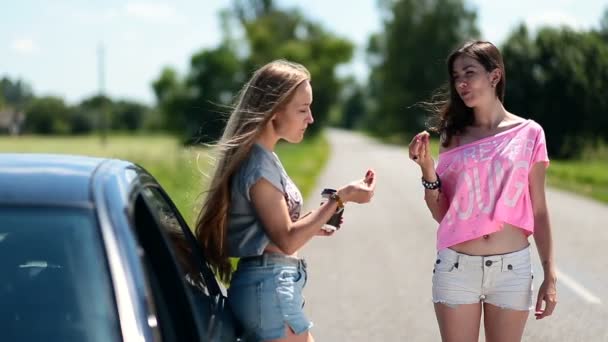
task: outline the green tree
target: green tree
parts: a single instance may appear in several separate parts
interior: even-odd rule
[[[74,117],[78,122],[75,122],[78,127],[75,133],[83,133],[88,132],[87,126],[92,124],[94,129],[98,131],[108,130],[111,126],[112,122],[114,121],[112,109],[114,105],[112,99],[104,95],[94,95],[81,101],[76,110]]]
[[[192,58],[190,68],[183,80],[172,69],[165,69],[153,84],[157,100],[167,126],[172,130],[182,135],[187,142],[199,141],[206,142],[215,141],[220,136],[236,95],[243,83],[255,69],[275,59],[283,58],[304,64],[311,72],[314,94],[314,100],[312,108],[315,119],[315,125],[311,126],[310,132],[314,133],[327,122],[329,110],[336,103],[343,83],[335,76],[335,70],[338,65],[351,59],[353,47],[351,43],[328,32],[318,24],[305,18],[298,10],[279,9],[272,0],[263,0],[241,1],[235,0],[231,9],[221,12],[223,38],[218,47],[197,52]],[[235,25],[242,28],[243,36],[236,37],[231,30]]]
[[[608,119],[603,113],[608,113],[608,98],[604,95],[608,85],[608,45],[594,32],[575,31],[567,27],[557,28],[542,28],[534,38],[530,38],[524,27],[520,27],[507,40],[503,49],[507,73],[507,88],[506,103],[510,110],[525,116],[531,117],[540,122],[547,133],[547,145],[550,153],[557,157],[577,157],[584,146],[599,139],[608,140]]]
[[[22,80],[13,81],[7,77],[3,77],[0,81],[0,93],[6,106],[10,106],[18,111],[24,110],[28,104],[33,98],[33,93],[30,86]]]
[[[63,99],[57,97],[47,96],[48,97],[35,98],[28,106],[26,110],[26,118],[24,126],[24,132],[38,134],[66,134],[70,133],[69,119],[70,115],[70,108],[64,103]]]
[[[383,31],[370,37],[367,50],[371,72],[369,82],[370,95],[373,100],[372,110],[366,121],[369,128],[379,134],[395,134],[418,131],[423,128],[427,114],[415,105],[421,101],[428,100],[435,89],[445,82],[447,77],[445,59],[452,49],[467,40],[477,37],[479,33],[476,24],[476,12],[468,8],[462,0],[380,0],[379,4],[383,23]]]
[[[360,85],[354,84],[349,89],[347,93],[346,98],[342,107],[342,114],[340,126],[347,129],[356,129],[361,123],[363,116],[367,111],[365,101],[366,95],[364,89]]]
[[[169,98],[175,96],[175,92],[179,91],[182,87],[180,83],[179,76],[174,69],[169,67],[164,67],[158,79],[153,82],[152,87],[154,92],[157,99],[161,103],[165,101]]]
[[[112,110],[113,113],[112,118],[111,129],[132,132],[142,129],[147,115],[149,114],[150,110],[147,106],[133,101],[125,100],[119,100],[114,103]]]
[[[191,58],[190,69],[185,79],[181,80],[178,74],[171,68],[165,68],[160,76],[153,84],[154,91],[161,111],[163,115],[163,121],[168,129],[180,135],[187,143],[200,142],[212,142],[217,140],[221,135],[227,114],[242,80],[242,64],[230,45],[225,43],[214,49],[200,51]]]
[[[153,82],[152,87],[156,97],[158,107],[162,115],[161,126],[170,131],[179,132],[185,129],[187,125],[183,114],[184,108],[180,104],[187,102],[186,90],[176,71],[172,68],[166,67],[162,70],[158,79]]]
[[[235,52],[227,43],[212,50],[202,51],[194,55],[191,60],[191,68],[186,83],[192,97],[188,101],[188,106],[184,111],[184,116],[188,124],[186,134],[196,137],[198,141],[206,142],[218,140],[222,134],[228,114],[231,109],[231,105],[241,84],[241,71],[242,66]]]
[[[331,107],[336,105],[343,85],[336,75],[336,68],[341,64],[348,62],[352,58],[354,46],[351,42],[327,31],[322,25],[304,17],[297,9],[288,10],[278,8],[275,1],[269,0],[257,0],[243,1],[235,0],[234,5],[234,13],[244,29],[249,53],[245,61],[246,71],[252,70],[274,59],[283,58],[297,62],[306,66],[311,73],[314,97],[312,108],[316,123],[309,128],[311,135],[319,132],[321,128],[327,124]]]
[[[90,112],[79,107],[75,107],[70,112],[69,119],[70,134],[87,134],[92,132],[95,128],[95,119]]]
[[[600,21],[600,29],[599,31],[601,35],[606,42],[608,42],[608,8],[606,8]]]
[[[538,77],[542,71],[542,66],[539,62],[538,53],[538,49],[525,24],[520,24],[517,28],[513,30],[501,48],[506,71],[505,107],[509,110],[525,117],[533,115],[530,100],[541,96],[542,89],[538,85]]]

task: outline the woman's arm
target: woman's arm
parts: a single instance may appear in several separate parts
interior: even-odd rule
[[[261,179],[250,190],[251,199],[257,214],[261,221],[271,241],[286,254],[290,255],[293,254],[318,233],[323,224],[329,220],[336,210],[338,205],[336,201],[328,201],[303,219],[292,223],[284,196],[278,189],[265,179]]]
[[[422,177],[426,182],[433,182],[437,181],[437,176],[433,158],[430,151],[430,136],[428,132],[424,131],[415,136],[409,146],[410,158],[421,167]],[[434,219],[439,223],[443,218],[448,210],[449,204],[448,200],[442,192],[440,188],[432,190],[425,188],[425,201]],[[440,154],[444,148],[440,145]]]
[[[309,241],[312,237],[318,234],[322,227],[334,214],[338,205],[336,201],[330,200],[295,222],[291,221],[287,205],[283,193],[263,177],[251,187],[250,192],[251,199],[257,213],[271,241],[286,254],[293,254]],[[365,203],[370,201],[375,187],[375,176],[370,170],[371,178],[354,182],[338,190],[338,195],[344,203],[349,202]]]
[[[540,259],[544,272],[544,281],[539,289],[536,307],[536,318],[541,319],[547,316],[551,315],[557,303],[556,286],[557,279],[554,258],[552,235],[545,194],[545,187],[546,165],[543,163],[535,163],[532,168],[529,176],[530,192],[534,216],[534,238]],[[545,304],[544,310],[542,307],[543,300]]]
[[[449,203],[446,197],[441,191],[441,189],[430,190],[425,188],[425,200],[426,204],[430,211],[434,220],[440,223],[447,211],[449,206]],[[422,170],[422,177],[425,181],[432,182],[437,181],[437,177],[434,166],[432,169]]]

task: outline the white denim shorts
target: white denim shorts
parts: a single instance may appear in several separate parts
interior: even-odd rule
[[[533,298],[533,275],[530,256],[530,246],[522,250],[506,254],[485,256],[473,256],[460,253],[448,248],[438,251],[433,272],[432,287],[433,302],[454,306],[461,304],[470,304],[483,302],[507,309],[526,311],[532,310]]]

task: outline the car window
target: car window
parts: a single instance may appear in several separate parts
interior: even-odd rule
[[[44,208],[0,207],[0,323],[2,340],[15,341],[121,341],[120,330],[108,267],[103,249],[103,242],[92,210],[69,208]]]
[[[187,289],[175,254],[172,249],[172,245],[162,228],[156,211],[150,207],[143,193],[136,196],[134,207],[134,226],[138,241],[143,251],[142,255],[146,273],[152,289],[152,293],[157,311],[157,321],[164,341],[190,341],[201,340],[198,331],[193,311],[194,307],[190,294]]]
[[[179,265],[182,276],[194,304],[197,323],[206,340],[236,341],[233,319],[224,300],[225,289],[217,281],[204,259],[203,254],[198,245],[194,240],[189,228],[169,198],[159,187],[147,187],[143,192],[154,211],[168,239],[171,243]]]

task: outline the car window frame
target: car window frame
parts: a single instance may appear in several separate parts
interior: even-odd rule
[[[169,196],[159,184],[148,184],[144,187],[157,192],[168,208],[173,214],[186,238],[186,241],[192,252],[194,260],[194,264],[198,266],[198,271],[203,274],[203,280],[210,295],[214,296],[219,294],[226,295],[226,291],[225,287],[221,286],[218,280],[207,262],[201,249],[194,236],[190,227],[181,214]]]
[[[153,297],[157,322],[163,341],[202,340],[195,319],[192,299],[181,278],[179,266],[171,244],[162,228],[158,218],[143,191],[146,186],[142,185],[133,190],[130,197],[131,207],[131,219],[134,229],[135,236],[139,245],[142,249],[141,254],[149,289]],[[137,216],[142,214],[143,209],[152,221],[150,227],[140,227],[141,219]],[[149,237],[150,231],[153,231],[155,242],[160,250],[151,248],[150,242],[146,241]],[[167,286],[179,289],[176,293],[166,292]],[[176,296],[179,297],[179,303],[175,302]],[[160,267],[159,262],[165,265]],[[169,285],[168,281],[174,283]]]
[[[206,296],[209,300],[209,312],[213,314],[208,322],[203,321],[208,317],[199,316],[198,310],[196,310],[197,323],[205,325],[200,330],[206,332],[204,340],[215,340],[219,335],[223,336],[223,332],[226,332],[222,326],[221,318],[216,317],[217,314],[226,315],[231,313],[219,313],[226,310],[227,302],[226,288],[219,282],[205,258],[201,248],[190,228],[173,201],[159,183],[151,183],[145,184],[144,188],[156,194],[150,194],[146,193],[146,196],[151,196],[150,201],[162,201],[157,210],[161,210],[160,205],[171,211],[184,235],[191,252],[192,262],[197,268],[202,278],[206,291]],[[238,326],[232,325],[235,341],[241,341],[238,336],[240,332]]]

